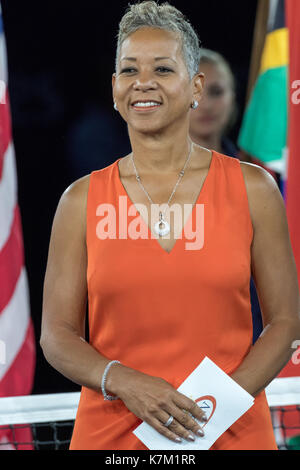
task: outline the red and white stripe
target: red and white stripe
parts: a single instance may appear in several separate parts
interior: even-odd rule
[[[0,396],[12,396],[29,394],[32,388],[35,364],[35,344],[33,327],[30,315],[30,306],[26,270],[24,264],[24,256],[23,239],[20,212],[17,199],[17,179],[14,149],[11,137],[11,128],[9,102],[7,83],[6,52],[4,36],[0,31],[0,78],[1,82],[0,91],[0,339],[1,345],[0,368]],[[0,428],[0,440],[4,439],[3,432]]]

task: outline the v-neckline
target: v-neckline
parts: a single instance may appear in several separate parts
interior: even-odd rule
[[[183,240],[184,236],[185,229],[189,222],[191,217],[194,215],[195,208],[202,198],[205,191],[208,185],[208,182],[211,177],[213,170],[216,158],[214,150],[210,150],[211,152],[211,159],[209,169],[198,195],[196,200],[188,217],[181,231],[180,236],[176,239],[174,244],[172,248],[169,252],[162,247],[158,241],[158,239],[153,233],[149,225],[145,221],[138,210],[137,210],[135,205],[129,196],[121,180],[118,162],[124,157],[121,157],[114,162],[114,167],[116,175],[116,179],[122,192],[126,197],[129,204],[134,206],[140,219],[142,224],[144,224],[148,231],[148,235],[147,239],[150,239],[164,254],[170,257],[172,255],[180,240]]]

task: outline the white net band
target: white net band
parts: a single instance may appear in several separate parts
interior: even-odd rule
[[[23,396],[24,397],[14,397],[0,398],[0,425],[27,424],[34,423],[57,422],[75,419],[80,396],[79,392],[73,393],[65,393]],[[292,377],[290,378],[278,378],[273,380],[266,389],[267,400],[270,407],[281,407],[300,404],[300,377]]]

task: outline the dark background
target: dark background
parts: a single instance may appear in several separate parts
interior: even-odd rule
[[[127,6],[129,1],[113,0],[107,3],[99,0],[71,1],[33,1],[1,0],[7,47],[12,124],[17,166],[19,194],[18,198],[22,216],[25,256],[30,292],[32,318],[34,323],[37,343],[37,362],[33,393],[44,393],[78,391],[80,387],[66,379],[52,368],[43,357],[39,344],[42,304],[42,294],[52,222],[59,199],[64,190],[76,179],[109,164],[130,151],[126,125],[112,107],[111,76],[114,70],[116,39],[118,24]],[[230,135],[232,139],[236,139],[244,108],[255,19],[257,0],[213,0],[205,1],[169,0],[186,15],[198,33],[203,47],[213,49],[223,54],[230,63],[237,79],[237,96],[239,108],[239,118]]]

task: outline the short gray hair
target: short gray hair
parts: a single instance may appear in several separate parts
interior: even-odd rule
[[[160,5],[155,1],[144,1],[128,6],[126,11],[120,22],[117,37],[117,47],[115,65],[116,72],[121,46],[124,40],[130,35],[142,27],[149,27],[161,29],[179,34],[181,39],[183,56],[190,79],[199,72],[200,54],[200,41],[194,29],[187,18],[179,10],[172,6],[167,1]]]

